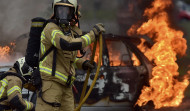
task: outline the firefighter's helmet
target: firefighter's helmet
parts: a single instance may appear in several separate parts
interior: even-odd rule
[[[77,0],[54,0],[53,5],[53,10],[55,13],[55,6],[59,5],[63,6],[74,7],[75,11],[76,14],[77,8]]]
[[[30,66],[26,64],[25,59],[25,57],[21,57],[23,58],[19,58],[14,65],[14,67],[17,71],[17,73],[21,74],[22,77],[27,81],[31,78],[31,74],[33,71],[33,70]]]

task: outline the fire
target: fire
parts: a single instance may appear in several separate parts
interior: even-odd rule
[[[110,63],[110,66],[118,66],[123,65],[121,62],[121,58],[120,60],[121,54],[119,50],[115,50],[115,48],[113,48],[112,44],[108,41],[107,40],[107,44],[106,44],[108,48],[109,51],[108,51]]]
[[[152,77],[149,82],[150,86],[149,87],[145,86],[143,87],[142,92],[136,104],[140,106],[146,105],[148,101],[153,101],[154,105],[155,105],[155,109],[158,109],[162,107],[175,107],[179,106],[182,101],[184,97],[184,91],[189,84],[188,78],[184,77],[183,81],[179,81],[177,78],[179,75],[178,68],[178,64],[176,63],[177,57],[176,58],[177,55],[184,56],[187,48],[186,41],[183,37],[183,32],[179,30],[172,28],[169,19],[168,14],[166,11],[166,9],[172,6],[172,0],[154,0],[151,5],[151,8],[147,8],[144,13],[144,16],[148,18],[148,21],[144,22],[139,28],[137,25],[133,25],[129,31],[128,30],[128,35],[136,34],[139,35],[146,35],[150,37],[154,42],[154,45],[149,49],[145,47],[144,48],[143,41],[144,43],[143,39],[142,42],[138,47],[145,55],[149,60],[154,62],[155,66],[152,70]]]
[[[86,50],[86,53],[84,57],[83,58],[83,59],[87,59],[90,60],[91,58],[94,44],[93,42],[92,44],[88,46],[85,50]],[[97,64],[98,63],[99,57],[99,43],[97,43],[96,50],[94,58],[94,60]],[[79,51],[78,52],[77,56],[80,57],[81,55]]]
[[[144,45],[145,41],[145,39],[141,39],[141,43],[136,47],[138,48],[142,51],[141,52],[145,53],[145,55],[148,54],[144,52],[148,52],[146,51],[151,50],[149,49]],[[133,65],[135,66],[139,66],[142,64],[140,62],[134,53],[132,55]],[[146,55],[146,57],[147,57],[147,56]],[[149,57],[150,57],[150,56],[149,55]],[[150,59],[149,58],[149,60],[150,60]]]
[[[112,42],[108,40],[107,39],[106,44],[108,48],[108,53],[110,62],[110,66],[125,66],[129,63],[126,63],[126,62],[122,60],[122,56],[123,54],[120,49],[119,51],[118,48],[114,48],[114,45],[118,45],[117,44],[117,41],[116,43],[116,44],[115,44]],[[82,57],[85,59],[91,60],[90,59],[90,58],[92,54],[94,43],[92,43],[89,47],[85,49],[86,51],[86,56]],[[97,43],[95,55],[94,60],[97,64],[98,63],[99,57],[99,43]],[[79,54],[78,52],[78,56],[82,56]],[[103,64],[102,62],[101,65]]]
[[[9,62],[10,60],[10,55],[13,50],[13,47],[16,45],[14,44],[16,43],[12,42],[11,41],[10,46],[0,46],[0,61],[1,63],[5,62]]]

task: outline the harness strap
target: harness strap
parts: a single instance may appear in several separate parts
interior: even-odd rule
[[[52,71],[52,76],[55,76],[56,66],[56,61],[57,49],[56,48],[54,49],[53,58]]]
[[[53,58],[52,69],[52,76],[55,76],[56,66],[56,60],[57,50],[53,45],[51,48],[50,46],[50,50],[49,48],[45,53],[40,59],[40,61],[43,61],[46,56],[52,51],[54,50],[53,54]]]
[[[56,49],[53,45],[51,48],[50,46],[50,50],[49,48],[45,53],[40,59],[40,61],[43,61],[46,56],[55,48]]]

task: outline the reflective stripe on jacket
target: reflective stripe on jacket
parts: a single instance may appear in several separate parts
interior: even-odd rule
[[[6,94],[5,89],[8,84],[8,82],[4,77],[4,79],[0,81],[1,85],[0,90],[0,98],[1,100],[3,93],[4,95],[4,91]]]

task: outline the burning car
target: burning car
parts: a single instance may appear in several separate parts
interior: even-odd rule
[[[151,75],[151,71],[153,66],[151,63],[144,55],[136,46],[136,45],[140,43],[140,39],[138,38],[134,38],[125,36],[121,36],[109,34],[105,34],[103,38],[103,48],[102,65],[100,69],[100,73],[92,92],[86,102],[82,109],[95,110],[106,110],[113,110],[113,108],[115,108],[121,110],[131,109],[132,110],[141,92],[141,90],[144,85],[148,85],[149,78]],[[87,74],[87,72],[82,70],[76,70],[76,76],[75,85],[79,92],[78,94],[75,94],[75,98],[77,103],[79,102],[80,97],[85,79]],[[89,80],[88,84],[88,88],[89,88],[94,78],[95,72],[96,71],[92,71]],[[135,64],[133,63],[137,62],[133,60],[135,54],[138,59],[141,65],[135,66]],[[97,51],[95,56],[95,60],[97,63],[98,59],[99,53],[98,54],[99,47],[96,48]],[[87,53],[84,58],[90,59],[91,51],[88,50]],[[99,107],[103,107],[103,109],[99,109]]]
[[[148,59],[144,55],[136,46],[136,45],[140,43],[140,38],[134,38],[125,36],[121,36],[109,34],[104,34],[103,44],[103,48],[102,65],[100,71],[99,77],[93,90],[91,94],[82,108],[82,110],[96,110],[98,109],[105,110],[105,108],[108,110],[118,110],[116,109],[124,110],[132,108],[136,102],[141,92],[142,86],[148,84],[149,77],[151,73],[152,65]],[[81,93],[87,72],[82,70],[76,70],[76,78],[75,85],[79,93],[75,94],[75,98],[77,104],[80,98]],[[83,58],[89,59],[91,55],[91,46],[86,49],[86,54]],[[91,71],[87,90],[91,84],[95,74],[95,71]],[[139,66],[135,66],[133,58],[135,54],[141,64]],[[36,94],[30,93],[30,100],[35,103],[36,99]],[[99,47],[97,47],[97,52],[95,56],[95,60],[97,63],[99,55],[98,52]],[[0,69],[4,71],[8,70],[8,67],[1,67]],[[24,89],[23,96],[25,97],[29,96]]]

